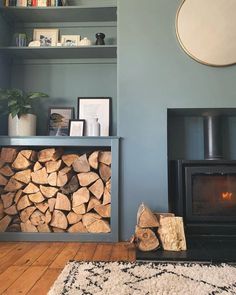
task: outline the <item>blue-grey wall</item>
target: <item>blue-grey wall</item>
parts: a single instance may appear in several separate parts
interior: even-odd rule
[[[168,211],[167,163],[167,108],[195,108],[236,107],[236,66],[216,68],[203,65],[193,60],[182,51],[177,41],[175,33],[175,14],[182,0],[131,0],[125,1],[119,0],[119,8],[118,43],[119,43],[118,60],[118,134],[123,137],[122,144],[121,189],[121,227],[122,239],[128,239],[133,232],[136,221],[136,214],[138,206],[142,201],[146,203],[156,211]],[[196,141],[202,138],[199,134],[199,123],[197,119],[190,124],[196,124]],[[198,156],[203,154],[198,152],[193,152]],[[176,140],[180,140],[181,137],[176,136]],[[190,133],[187,137],[193,137]]]
[[[42,91],[50,95],[49,99],[42,99],[35,107],[35,112],[37,115],[37,135],[47,135],[48,115],[48,109],[53,106],[70,107],[74,107],[76,117],[77,115],[77,97],[112,97],[113,117],[114,121],[113,126],[113,134],[116,134],[116,122],[117,118],[116,114],[117,110],[116,105],[116,84],[117,78],[116,63],[112,62],[113,61],[101,63],[95,60],[94,62],[84,63],[81,61],[69,61],[61,62],[52,61],[51,63],[39,61],[30,61],[23,64],[16,64],[12,66],[11,86],[23,89],[26,91]]]

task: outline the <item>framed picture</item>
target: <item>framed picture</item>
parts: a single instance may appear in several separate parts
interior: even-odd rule
[[[111,133],[111,98],[109,97],[79,97],[78,100],[78,118],[81,119],[85,120],[85,136],[88,136],[88,129],[87,131],[88,120],[94,118],[98,118],[98,121],[100,125],[100,136],[109,136]]]
[[[58,41],[59,31],[58,29],[34,29],[33,33],[33,37],[34,41],[40,41],[40,46],[45,47],[56,46]]]
[[[74,46],[78,46],[80,41],[80,35],[62,35],[61,38],[61,42],[62,46],[72,47]]]
[[[49,135],[54,136],[68,136],[69,134],[69,123],[74,117],[74,108],[72,107],[52,107],[50,108],[49,109],[49,124],[48,122],[49,130]]]
[[[69,136],[83,136],[84,134],[85,120],[81,120],[77,119],[78,120],[70,120],[69,123]]]

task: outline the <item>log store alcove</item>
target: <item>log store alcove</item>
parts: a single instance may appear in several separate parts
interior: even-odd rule
[[[0,241],[96,241],[117,242],[119,238],[118,219],[118,210],[119,138],[115,137],[51,137],[47,136],[25,137],[10,137],[0,136],[1,159],[0,180],[1,196]]]

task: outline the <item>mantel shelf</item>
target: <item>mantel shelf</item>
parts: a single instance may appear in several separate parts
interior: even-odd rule
[[[65,146],[74,147],[83,147],[94,146],[101,147],[112,146],[112,142],[119,140],[119,137],[115,136],[101,137],[85,137],[53,136],[40,136],[20,137],[0,136],[0,146],[34,146],[38,147],[43,146],[54,146],[67,147]]]
[[[86,59],[95,58],[117,58],[117,45],[108,45],[100,46],[92,45],[94,46],[72,47],[0,47],[0,54],[10,56],[14,58],[29,59],[81,59],[88,58]]]
[[[83,5],[79,6],[74,6],[52,7],[4,7],[0,8],[0,12],[4,18],[11,22],[17,22],[28,23],[35,22],[37,23],[46,22],[50,23],[55,22],[83,22],[116,21],[117,19],[117,13],[116,15],[117,7],[114,5],[102,5],[90,6]]]

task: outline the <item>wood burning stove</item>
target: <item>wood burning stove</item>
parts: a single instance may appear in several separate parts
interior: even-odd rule
[[[177,160],[170,163],[169,188],[169,195],[170,207],[175,213],[184,217],[187,234],[202,234],[225,235],[236,235],[236,161],[213,160]]]

